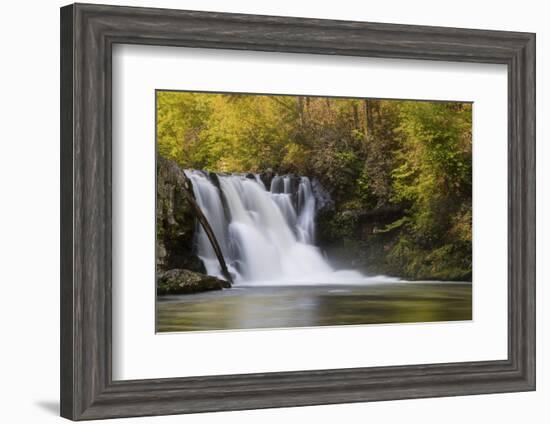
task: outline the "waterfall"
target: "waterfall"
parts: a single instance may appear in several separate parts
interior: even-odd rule
[[[314,244],[315,238],[315,200],[309,178],[286,175],[274,177],[268,191],[258,175],[245,174],[215,174],[194,170],[185,170],[187,177],[192,181],[195,198],[209,221],[222,250],[230,272],[234,275],[236,283],[302,284],[335,283],[343,278],[348,282],[365,278],[360,273],[353,271],[334,271]],[[219,264],[204,230],[200,226],[196,236],[198,255],[204,263],[208,274],[220,276]]]

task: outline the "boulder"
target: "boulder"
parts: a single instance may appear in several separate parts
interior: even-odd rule
[[[275,173],[272,168],[269,168],[263,172],[260,173],[260,178],[261,180],[264,184],[267,190],[269,191],[271,186],[271,183],[276,174]]]
[[[226,281],[219,278],[192,271],[185,269],[172,269],[157,274],[157,294],[161,295],[172,294],[185,294],[194,293],[212,290],[219,290],[223,288],[231,288],[230,284]]]
[[[330,194],[322,185],[316,177],[311,180],[311,185],[312,191],[316,201],[316,210],[317,212],[321,211],[326,212],[333,211],[335,207],[334,202]]]
[[[175,163],[157,155],[157,160],[156,235],[156,264],[158,272],[176,268],[183,268],[198,272],[206,272],[201,260],[197,257],[194,245],[194,237],[197,226],[195,215],[184,195],[185,178],[182,169]]]

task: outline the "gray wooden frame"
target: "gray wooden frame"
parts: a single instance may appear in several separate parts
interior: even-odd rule
[[[75,4],[61,8],[61,394],[61,415],[74,420],[325,404],[535,390],[535,34],[524,33],[232,14]],[[508,142],[508,229],[508,282],[509,292],[508,359],[491,361],[216,376],[123,381],[113,381],[111,377],[111,124],[111,52],[114,43],[120,43],[360,56],[506,64],[508,68],[509,91]]]

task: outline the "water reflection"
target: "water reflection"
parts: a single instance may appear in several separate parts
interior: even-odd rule
[[[272,287],[240,287],[227,290],[189,295],[159,297],[157,305],[157,332],[169,332],[265,328],[304,327],[361,324],[421,322],[472,320],[472,283],[413,283],[396,283],[374,284],[362,286],[294,286]]]

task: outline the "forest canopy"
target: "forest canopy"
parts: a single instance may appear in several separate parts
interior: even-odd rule
[[[221,172],[264,172],[268,170],[281,174],[291,173],[316,179],[331,193],[335,208],[318,215],[318,244],[344,262],[349,261],[374,273],[383,273],[415,279],[471,280],[472,262],[472,109],[471,103],[363,99],[303,96],[255,95],[157,91],[157,153],[178,163],[181,167]]]

